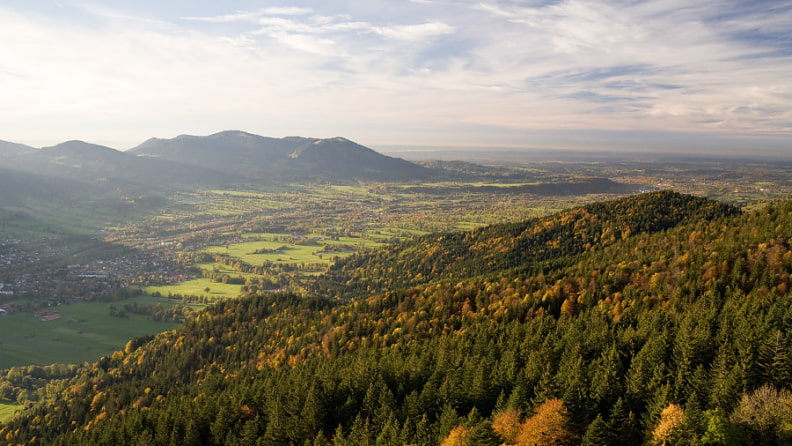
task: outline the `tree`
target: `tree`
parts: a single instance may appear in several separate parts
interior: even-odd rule
[[[704,412],[703,416],[704,420],[704,432],[701,438],[703,444],[710,445],[737,446],[741,444],[739,436],[739,432],[737,429],[720,410],[710,410]]]
[[[653,444],[661,445],[665,446],[672,438],[684,419],[684,409],[676,404],[672,403],[662,410],[658,424],[652,433],[652,440]]]
[[[440,446],[467,446],[469,433],[468,429],[461,425],[455,427],[451,430],[449,434],[440,444]]]
[[[546,401],[537,408],[534,415],[523,423],[516,439],[516,444],[522,446],[531,446],[572,445],[577,444],[578,437],[570,428],[570,422],[568,412],[563,402],[559,399],[554,398]]]
[[[620,397],[613,406],[608,422],[609,430],[615,438],[619,438],[621,444],[640,444],[642,437],[642,433],[638,426],[638,422],[634,413],[630,411],[624,399]]]
[[[792,438],[792,394],[786,389],[777,389],[771,385],[766,384],[753,391],[744,395],[731,417],[732,421],[741,428],[746,438],[746,443],[762,445],[769,444],[778,444],[783,440],[789,442]]]
[[[515,444],[518,435],[519,435],[522,422],[521,421],[521,415],[517,409],[507,409],[493,415],[492,428],[499,437],[507,444]]]
[[[610,437],[607,424],[599,414],[589,426],[581,440],[581,446],[602,446],[610,444]]]

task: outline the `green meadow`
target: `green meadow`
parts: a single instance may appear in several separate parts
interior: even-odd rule
[[[306,235],[303,240],[297,243],[291,243],[283,239],[290,237],[286,234],[264,233],[245,234],[248,241],[221,246],[206,247],[203,251],[212,253],[223,254],[255,266],[262,265],[266,262],[279,263],[295,263],[300,264],[319,263],[330,264],[333,256],[341,257],[360,250],[382,246],[379,242],[369,239],[350,237],[338,237],[338,239],[329,239],[317,234]],[[325,251],[325,246],[332,248]]]
[[[125,317],[110,316],[111,304],[120,310],[127,304],[152,305],[159,303],[163,306],[172,306],[175,302],[169,299],[144,296],[111,303],[103,302],[91,302],[68,304],[52,307],[50,311],[59,313],[61,318],[49,321],[42,321],[27,311],[0,316],[0,369],[21,365],[46,365],[54,363],[69,363],[92,362],[119,349],[123,348],[127,341],[135,337],[157,333],[179,327],[178,323],[150,321],[145,315],[129,314]]]
[[[23,409],[23,406],[13,401],[0,400],[0,423],[11,417],[19,410]]]
[[[239,296],[241,292],[241,285],[227,284],[216,282],[206,278],[199,278],[171,285],[143,287],[143,291],[148,294],[158,293],[165,297],[170,295],[193,296],[205,297],[211,299],[234,298]],[[239,273],[234,273],[234,275],[239,275]]]

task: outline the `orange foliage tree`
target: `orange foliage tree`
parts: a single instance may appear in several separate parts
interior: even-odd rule
[[[463,426],[459,425],[452,429],[448,436],[440,443],[440,446],[468,446],[468,441],[469,433],[468,429]]]
[[[506,409],[506,410],[499,412],[493,416],[492,427],[493,431],[507,444],[511,445],[515,444],[517,437],[520,432],[522,421],[519,411],[515,409]]]
[[[522,424],[515,444],[521,446],[545,446],[574,445],[578,443],[578,436],[570,427],[569,413],[563,402],[559,399],[554,398],[546,401],[535,410],[535,414]]]

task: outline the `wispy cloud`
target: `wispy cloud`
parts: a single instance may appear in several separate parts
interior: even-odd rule
[[[412,0],[397,7],[386,1],[331,4],[309,0],[296,6],[271,4],[260,9],[244,10],[234,1],[166,14],[149,4],[144,13],[132,0],[123,8],[82,8],[82,16],[46,16],[0,8],[0,72],[10,72],[0,84],[0,121],[15,131],[41,132],[42,126],[89,134],[95,128],[106,129],[107,135],[140,129],[138,139],[187,132],[204,133],[225,128],[242,128],[266,134],[343,135],[370,142],[512,144],[539,141],[546,146],[569,131],[647,132],[653,136],[665,131],[746,136],[792,134],[792,30],[792,2],[764,1],[759,4],[744,1],[690,2],[686,0],[572,0],[517,2],[504,0],[446,1]],[[75,3],[62,0],[67,11]]]
[[[244,22],[254,22],[264,16],[299,16],[313,13],[313,9],[296,7],[268,7],[251,12],[243,11],[239,11],[229,14],[223,14],[215,16],[186,16],[181,19],[186,20],[219,23]]]
[[[382,26],[374,26],[370,29],[375,33],[389,39],[419,41],[442,35],[451,34],[454,30],[453,26],[440,22],[432,22],[412,25]]]

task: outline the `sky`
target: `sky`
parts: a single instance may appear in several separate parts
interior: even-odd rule
[[[537,1],[329,0],[320,1],[170,0],[3,0],[0,4],[0,139],[40,147],[77,139],[125,150],[151,137],[170,138],[182,134],[205,135],[232,128],[266,136],[345,137],[373,148],[518,148],[751,153],[765,151],[792,152],[792,1],[588,0]]]

